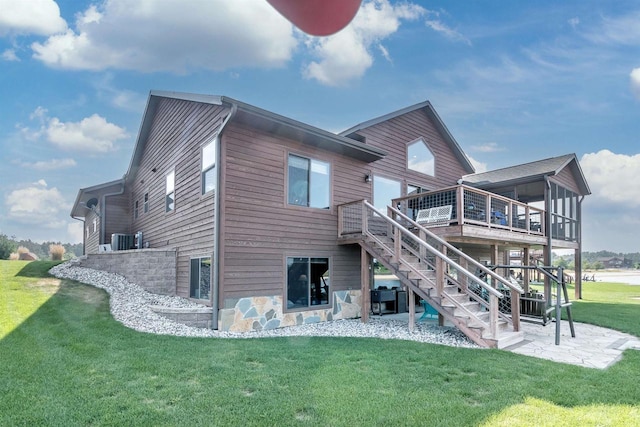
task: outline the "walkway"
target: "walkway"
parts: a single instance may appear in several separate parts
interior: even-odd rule
[[[572,339],[568,321],[562,321],[561,330],[560,345],[555,345],[555,334],[556,324],[552,323],[545,326],[533,323],[522,322],[521,326],[525,334],[525,340],[504,350],[524,355],[541,358],[553,361],[592,368],[604,369],[616,363],[621,357],[625,349],[635,349],[640,350],[640,338],[609,329],[582,323],[574,322],[576,337]]]
[[[562,321],[560,345],[555,345],[555,334],[556,326],[553,322],[545,326],[537,323],[521,322],[521,326],[525,336],[523,341],[503,350],[553,361],[591,368],[604,369],[614,364],[621,359],[623,352],[627,349],[635,349],[640,350],[640,338],[634,336],[609,329],[582,323],[574,322],[576,337],[572,339],[568,321]],[[408,313],[384,315],[383,318],[403,320],[408,322]],[[425,320],[429,322],[437,322],[434,320]],[[418,319],[420,313],[415,315]]]

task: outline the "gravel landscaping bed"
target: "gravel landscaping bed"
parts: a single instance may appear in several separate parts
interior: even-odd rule
[[[298,336],[365,337],[371,337],[383,339],[400,339],[458,347],[478,347],[459,331],[450,327],[441,327],[427,323],[417,323],[413,332],[409,332],[407,322],[372,317],[368,323],[363,323],[358,319],[338,320],[269,330],[240,333],[227,332],[191,327],[172,321],[153,312],[151,306],[158,306],[176,308],[199,308],[203,306],[184,298],[158,295],[147,292],[139,286],[131,283],[121,276],[97,270],[79,267],[73,260],[51,268],[50,272],[54,277],[74,280],[103,289],[110,295],[110,310],[115,319],[128,327],[141,332],[170,335],[196,337],[249,338]]]

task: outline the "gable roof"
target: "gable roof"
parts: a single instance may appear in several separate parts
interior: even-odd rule
[[[156,109],[160,100],[166,98],[224,106],[232,109],[235,113],[231,116],[230,120],[272,133],[276,135],[295,139],[303,143],[330,151],[339,153],[366,162],[371,162],[382,159],[386,155],[385,151],[372,147],[350,138],[344,137],[272,112],[247,104],[229,97],[223,96],[160,91],[150,91],[131,161],[124,179],[128,182],[135,178],[144,150],[144,146],[150,133]]]
[[[558,174],[566,167],[570,167],[582,195],[592,194],[590,190],[575,154],[565,155],[532,162],[491,171],[463,176],[462,182],[474,186],[481,186],[485,189],[494,188],[500,186],[524,184],[530,182],[543,180],[545,176],[553,176]]]
[[[346,136],[352,136],[361,130],[378,124],[417,110],[423,110],[427,116],[434,124],[436,128],[445,141],[450,147],[455,156],[463,167],[469,173],[474,173],[475,169],[466,155],[439,116],[432,105],[428,100],[420,103],[395,111],[359,124],[340,133],[339,135]]]

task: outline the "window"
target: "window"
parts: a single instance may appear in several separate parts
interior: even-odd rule
[[[139,215],[139,202],[137,199],[134,203],[134,219],[138,219]]]
[[[320,305],[328,305],[330,292],[329,263],[329,258],[287,257],[287,308],[301,308]]]
[[[166,212],[170,212],[174,210],[175,206],[175,171],[172,171],[166,175],[166,195],[165,202]]]
[[[92,233],[95,233],[97,230],[98,225],[98,221],[97,218],[94,218],[92,222]]]
[[[86,228],[85,226],[85,238],[88,238],[90,234],[90,230],[88,225]]]
[[[373,183],[374,187],[373,201],[376,208],[386,214],[387,210],[387,206],[391,204],[392,199],[401,197],[401,182],[379,176],[374,175]]]
[[[408,145],[407,150],[407,168],[427,175],[434,176],[435,174],[435,158],[423,139],[418,139],[418,140]]]
[[[143,211],[144,213],[148,213],[149,211],[149,195],[148,191],[144,193],[143,200]]]
[[[203,257],[199,258],[192,258],[190,264],[190,297],[198,299],[209,299],[211,286],[211,257]]]
[[[216,150],[217,136],[214,140],[203,146],[202,151],[201,173],[202,189],[202,194],[204,194],[215,189],[216,183]]]
[[[329,163],[297,156],[293,155],[289,155],[288,162],[288,203],[291,205],[303,206],[315,208],[329,209],[330,205],[330,165]]]

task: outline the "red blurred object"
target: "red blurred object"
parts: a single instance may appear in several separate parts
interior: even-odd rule
[[[327,36],[336,33],[348,25],[356,14],[360,6],[362,0],[267,0],[274,8],[286,18],[303,31],[311,35],[318,36]]]

